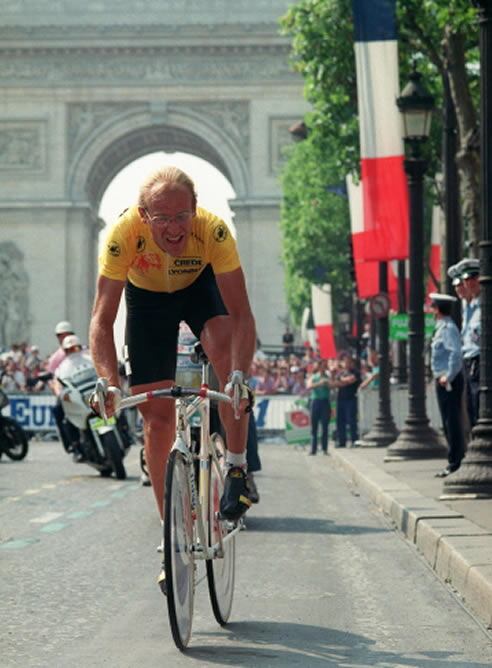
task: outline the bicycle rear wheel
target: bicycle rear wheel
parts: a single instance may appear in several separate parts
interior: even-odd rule
[[[232,607],[235,581],[235,536],[224,544],[224,556],[206,561],[207,576],[210,598],[215,618],[220,625],[224,626],[229,619]],[[218,465],[211,456],[210,461],[209,494],[209,544],[213,545],[219,542],[220,536],[224,537],[228,534],[227,523],[218,519],[220,501],[223,491],[223,476],[220,469],[225,461],[225,446],[222,437],[216,433],[211,436],[218,458]]]
[[[178,649],[184,650],[188,644],[191,634],[194,597],[194,558],[193,547],[194,531],[191,504],[191,494],[188,467],[182,454],[178,450],[173,450],[170,455],[167,466],[165,498],[164,540],[165,570],[166,578],[168,613],[173,638]]]

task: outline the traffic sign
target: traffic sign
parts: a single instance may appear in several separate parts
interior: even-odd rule
[[[370,310],[373,317],[377,319],[381,319],[387,317],[389,312],[390,306],[390,299],[386,293],[380,293],[371,298],[370,303]]]

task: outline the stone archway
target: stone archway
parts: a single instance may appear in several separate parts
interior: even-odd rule
[[[50,0],[26,0],[22,3],[8,2],[0,20],[1,51],[0,58],[0,165],[3,187],[0,196],[0,243],[7,241],[22,252],[26,277],[26,301],[29,305],[25,337],[38,344],[44,354],[54,347],[53,326],[57,320],[71,319],[78,333],[86,339],[96,275],[95,253],[100,225],[97,212],[102,194],[113,177],[128,163],[155,150],[184,151],[205,159],[225,175],[236,191],[236,200],[230,203],[235,215],[238,244],[262,343],[279,343],[286,311],[279,226],[281,193],[278,178],[283,146],[291,141],[287,128],[308,110],[302,98],[302,81],[288,66],[289,42],[278,33],[278,19],[294,0],[176,0],[168,0],[169,12],[163,12],[160,0],[108,0],[82,7],[77,0],[63,0],[63,12]]]

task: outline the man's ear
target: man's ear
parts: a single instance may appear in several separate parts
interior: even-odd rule
[[[148,218],[146,209],[143,207],[139,206],[138,209],[139,214],[143,222],[146,223],[148,222]]]

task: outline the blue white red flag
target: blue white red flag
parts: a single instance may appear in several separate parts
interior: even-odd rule
[[[319,354],[322,359],[335,359],[337,355],[333,330],[331,284],[318,285],[312,284],[311,289],[312,313],[316,331]]]
[[[357,257],[354,249],[354,265],[358,298],[362,300],[370,298],[376,295],[380,292],[379,280],[379,261],[366,261]],[[347,192],[348,196],[352,237],[353,241],[357,239],[359,234],[363,231],[363,220],[364,216],[363,205],[363,184],[355,184],[350,174],[347,178]],[[397,271],[392,263],[388,263],[388,292],[393,310],[398,310],[398,286]]]
[[[398,59],[398,49],[396,31],[395,0],[353,0],[358,106],[360,134],[361,168],[363,191],[363,228],[353,236],[354,254],[356,261],[406,259],[408,255],[408,197],[407,182],[403,167],[404,152],[401,130],[401,118],[395,102],[399,94]]]

